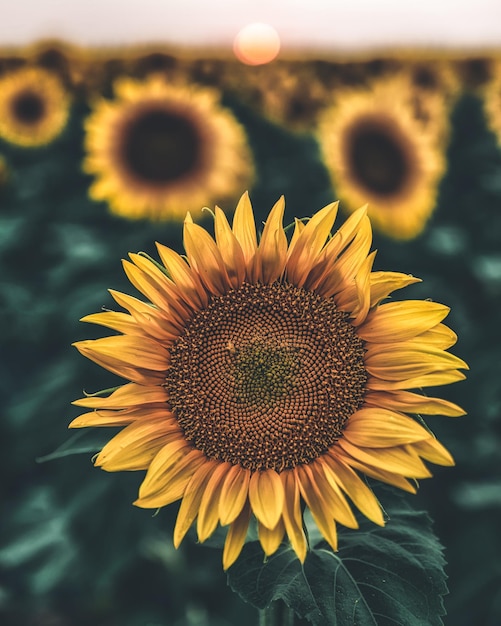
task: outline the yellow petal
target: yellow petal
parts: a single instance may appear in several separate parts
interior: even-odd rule
[[[369,253],[372,242],[372,231],[370,221],[368,217],[364,216],[359,225],[359,229],[351,243],[333,265],[331,272],[327,274],[323,282],[317,287],[317,291],[326,298],[330,297],[340,292],[349,286],[360,270]]]
[[[219,515],[221,525],[226,525],[232,523],[239,515],[247,500],[250,477],[250,470],[234,465],[229,470],[224,480],[222,487],[219,505]]]
[[[337,443],[345,453],[364,464],[390,472],[413,478],[427,478],[431,476],[430,472],[415,453],[400,446],[385,448],[361,448],[351,443],[345,438],[341,438]]]
[[[417,414],[442,415],[453,417],[457,417],[465,414],[465,411],[457,405],[451,402],[440,398],[432,397],[406,391],[400,391],[375,391],[367,393],[365,397],[365,405],[372,407],[380,407],[392,410]]]
[[[178,322],[172,319],[168,319],[159,309],[148,303],[143,302],[133,297],[110,289],[109,291],[111,295],[118,304],[130,312],[132,316],[141,327],[152,336],[161,340],[171,340],[178,336],[181,328]],[[170,312],[166,311],[166,315],[168,316]]]
[[[395,272],[378,271],[372,273],[370,278],[371,284],[371,308],[377,305],[394,291],[422,281],[422,280],[411,275]]]
[[[416,337],[413,341],[419,341],[445,350],[454,345],[457,341],[457,334],[444,324],[439,324]]]
[[[203,287],[197,275],[180,255],[173,250],[157,242],[156,245],[160,258],[179,290],[180,294],[187,299],[194,308],[202,308],[206,306],[208,301],[207,292]]]
[[[384,526],[384,520],[381,506],[375,495],[365,482],[361,480],[354,470],[340,461],[335,454],[327,454],[319,459],[323,467],[327,479],[330,483],[335,482],[348,496],[362,513],[369,519],[380,526]]]
[[[243,251],[236,237],[231,229],[225,214],[217,205],[215,211],[214,229],[216,242],[227,271],[228,276],[233,287],[237,288],[241,286],[246,276],[246,266]]]
[[[413,450],[417,452],[419,456],[420,456],[426,460],[442,466],[454,466],[455,464],[454,459],[445,447],[433,437],[431,437],[424,441],[413,444],[412,445]]]
[[[404,343],[391,345],[385,344],[373,347],[368,346],[364,359],[367,372],[376,377],[392,381],[401,381],[425,375],[430,373],[458,369],[468,369],[467,364],[461,359],[449,353],[431,346],[407,345]]]
[[[112,337],[96,340],[89,340],[77,342],[73,344],[79,351],[82,354],[99,365],[120,376],[131,381],[148,386],[151,386],[162,383],[165,377],[165,372],[168,366],[166,352],[164,352],[165,364],[162,369],[156,369],[159,364],[158,355],[148,362],[148,352],[140,357],[138,365],[113,355],[113,346],[117,351],[120,347],[128,345],[131,346],[131,341],[133,347],[123,355],[120,352],[120,357],[130,358],[132,353],[138,354],[135,350],[134,346],[138,345],[134,341],[135,337],[121,336],[119,337]],[[115,341],[119,339],[123,340],[121,344]]]
[[[104,447],[95,460],[95,465],[107,471],[139,470],[147,468],[158,451],[170,441],[178,441],[180,436],[179,426],[172,420],[159,419],[132,423],[111,439]]]
[[[313,215],[300,234],[288,259],[286,268],[288,281],[301,288],[304,285],[313,266],[318,260],[321,251],[325,244],[327,238],[330,233],[337,214],[338,206],[338,201],[328,205]]]
[[[444,319],[450,311],[449,307],[431,301],[410,300],[401,302],[390,302],[379,306],[369,315],[364,323],[358,329],[359,336],[364,340],[377,343],[394,343],[404,341],[431,329]]]
[[[157,508],[165,506],[180,499],[183,495],[190,480],[196,470],[205,464],[207,460],[204,454],[198,450],[187,447],[183,449],[182,454],[178,455],[178,451],[168,444],[156,455],[151,464],[139,492],[140,498],[134,503],[138,506],[145,508]]]
[[[187,318],[188,314],[181,315],[177,309],[175,300],[169,296],[168,292],[161,287],[138,267],[129,261],[123,260],[122,263],[125,273],[132,284],[157,307],[161,310],[166,317],[175,325],[179,328],[183,327],[184,322]]]
[[[182,540],[193,523],[198,514],[200,504],[208,482],[214,470],[219,463],[208,459],[204,464],[199,467],[195,472],[187,485],[178,513],[173,535],[173,541],[175,548],[178,548]]]
[[[160,386],[145,386],[134,383],[130,383],[120,387],[107,397],[92,395],[72,402],[72,404],[89,408],[97,408],[120,409],[132,406],[154,403],[162,403],[166,402],[168,398],[165,389]]]
[[[142,272],[143,276],[150,284],[150,288],[155,290],[159,298],[165,298],[170,308],[171,312],[177,316],[179,320],[184,320],[191,315],[191,306],[186,301],[178,286],[156,265],[142,254],[129,253],[129,256],[137,268]]]
[[[342,463],[359,471],[364,474],[380,481],[391,485],[410,493],[416,493],[416,488],[415,484],[411,484],[408,480],[401,475],[393,472],[384,470],[380,468],[369,465],[367,463],[358,461],[349,455],[345,455],[343,452],[338,450],[336,453]]]
[[[224,463],[219,463],[214,470],[206,486],[199,508],[199,512],[197,522],[197,529],[199,541],[204,542],[215,530],[219,521],[219,504],[220,496],[225,477],[231,467],[230,463],[226,462]]]
[[[112,364],[124,364],[129,367],[134,367],[159,371],[167,371],[169,363],[169,354],[161,344],[151,338],[132,336],[123,336],[119,335],[93,340],[80,341],[74,344],[80,352],[85,353],[88,357],[92,359],[92,354],[98,356],[102,359],[107,360]]]
[[[377,377],[369,377],[367,384],[367,389],[380,390],[418,389],[429,386],[434,387],[460,381],[465,379],[465,375],[459,371],[455,369],[429,373],[404,380],[391,382]]]
[[[332,262],[341,255],[348,245],[352,242],[359,230],[361,223],[367,215],[367,205],[364,205],[352,213],[334,234],[332,238],[325,248],[323,256],[326,260]]]
[[[238,517],[231,525],[228,531],[225,542],[223,553],[223,569],[226,570],[235,562],[240,554],[245,542],[252,510],[247,502]]]
[[[140,420],[173,419],[171,413],[164,407],[154,407],[150,406],[143,408],[138,408],[115,410],[96,410],[83,414],[76,418],[69,424],[68,428],[97,427],[107,427],[124,426],[130,423]]]
[[[287,239],[282,225],[285,206],[285,201],[283,195],[272,209],[266,221],[263,231],[259,246],[256,252],[254,260],[254,271],[253,280],[266,284],[270,284],[276,280],[282,275],[285,265],[287,250]]]
[[[145,331],[140,327],[132,316],[124,313],[109,311],[111,312],[104,312],[88,315],[80,319],[81,322],[92,323],[112,329],[122,333],[132,335],[145,336]]]
[[[271,469],[263,471],[257,471],[252,474],[249,485],[249,499],[253,513],[260,522],[269,529],[273,529],[277,524],[282,514],[284,502],[284,491],[282,483],[278,473]]]
[[[390,410],[379,408],[362,408],[350,417],[343,432],[344,437],[355,446],[371,448],[386,448],[428,439],[430,433],[413,419]]]
[[[274,529],[268,529],[262,524],[258,522],[258,534],[261,545],[266,556],[269,556],[276,552],[284,536],[285,530],[282,520],[280,520]]]
[[[176,437],[157,450],[154,461],[150,463],[147,474],[142,483],[139,490],[139,498],[135,504],[146,508],[156,508],[164,505],[154,505],[150,507],[149,502],[150,497],[162,491],[165,486],[165,476],[170,468],[174,467],[182,458],[186,456],[191,449],[188,443],[184,438],[178,424],[177,426]]]
[[[202,228],[196,224],[185,221],[184,226],[184,234],[183,239],[185,248],[190,264],[197,272],[201,280],[207,289],[212,293],[217,295],[224,294],[231,286],[220,252],[216,244],[210,235]]]
[[[354,280],[356,295],[356,301],[353,306],[350,302],[348,308],[344,308],[340,303],[340,298],[344,297],[344,292],[338,294],[337,304],[340,309],[352,313],[352,325],[356,327],[363,323],[367,316],[370,306],[370,275],[375,258],[375,251],[368,256],[362,264]]]
[[[241,247],[247,268],[250,268],[257,249],[257,239],[255,222],[251,203],[247,192],[245,192],[238,203],[234,214],[233,223],[233,232]]]
[[[335,551],[337,551],[337,534],[335,521],[327,503],[325,501],[321,492],[317,486],[310,468],[306,465],[299,465],[294,469],[298,481],[301,494],[310,510],[314,520],[324,538]]]
[[[300,502],[299,486],[293,471],[285,471],[280,474],[284,487],[284,493],[285,495],[283,513],[283,522],[292,547],[302,564],[306,557],[308,546],[306,536],[303,529],[303,520]]]
[[[328,481],[322,465],[318,459],[309,465],[312,477],[321,495],[329,513],[334,520],[350,528],[358,528],[358,523],[354,516],[350,506],[336,481]]]
[[[287,263],[292,254],[296,245],[300,238],[300,236],[304,229],[305,225],[302,221],[295,218],[294,225],[294,229],[288,249],[286,259]]]

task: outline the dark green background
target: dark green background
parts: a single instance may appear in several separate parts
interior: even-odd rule
[[[89,111],[84,99],[76,98],[68,128],[60,138],[45,148],[23,149],[0,142],[11,175],[0,191],[0,276],[1,344],[0,381],[2,413],[0,421],[1,514],[0,519],[0,622],[7,625],[48,626],[223,626],[255,624],[255,609],[242,603],[227,587],[218,552],[187,539],[179,551],[173,550],[171,538],[177,506],[168,507],[156,516],[132,506],[143,472],[110,474],[92,468],[90,451],[37,463],[75,434],[66,430],[68,422],[81,412],[69,403],[83,394],[117,384],[117,379],[79,355],[70,343],[107,332],[78,322],[79,318],[113,304],[107,288],[134,293],[119,264],[129,251],[154,252],[155,239],[181,252],[181,224],[130,222],[111,215],[104,204],[93,203],[86,197],[90,179],[81,172],[83,131],[82,121]],[[501,622],[501,414],[500,354],[501,264],[501,151],[485,123],[479,98],[465,93],[452,113],[452,136],[448,152],[448,171],[441,185],[438,206],[424,234],[412,242],[399,243],[376,234],[373,246],[379,250],[374,269],[401,271],[421,277],[423,282],[395,295],[404,298],[431,298],[453,308],[447,321],[460,337],[453,351],[471,365],[467,381],[435,391],[466,408],[468,415],[458,419],[433,416],[427,422],[456,458],[456,468],[434,468],[434,479],[422,481],[418,496],[406,496],[412,506],[428,510],[436,522],[435,531],[446,548],[450,592],[445,623],[454,626],[498,626]],[[269,122],[233,95],[224,94],[224,101],[246,128],[259,175],[251,196],[258,218],[262,220],[281,193],[286,197],[286,222],[311,214],[336,197],[311,135],[294,133]],[[74,443],[86,450],[97,449],[112,433],[93,430]]]

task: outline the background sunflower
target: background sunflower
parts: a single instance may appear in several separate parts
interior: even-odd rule
[[[253,165],[244,130],[231,112],[220,105],[217,92],[213,89],[168,83],[160,75],[141,82],[125,78],[117,79],[113,86],[115,99],[111,101],[102,99],[96,102],[85,124],[87,154],[83,164],[84,171],[97,177],[89,192],[92,199],[108,201],[112,211],[128,218],[183,219],[187,210],[199,213],[202,206],[227,200],[252,183]]]
[[[245,93],[231,87],[223,68],[233,66],[231,59],[185,54],[171,48],[91,51],[52,44],[55,54],[43,52],[41,48],[1,50],[0,67],[3,77],[30,61],[58,73],[72,99],[72,115],[59,139],[36,151],[0,139],[0,151],[8,167],[8,179],[0,188],[0,299],[2,311],[0,377],[3,417],[0,421],[2,528],[0,551],[0,621],[8,626],[59,626],[172,624],[176,626],[251,626],[256,618],[228,588],[221,566],[221,538],[217,532],[201,547],[191,529],[176,552],[171,541],[177,515],[176,504],[157,513],[131,506],[142,480],[137,472],[106,473],[93,470],[90,459],[119,432],[113,427],[66,432],[66,423],[83,412],[69,403],[75,398],[116,384],[116,379],[77,354],[69,345],[77,339],[94,340],[100,331],[77,320],[110,304],[107,288],[127,293],[131,286],[116,264],[130,252],[142,250],[156,259],[155,240],[182,254],[182,225],[122,218],[87,196],[94,177],[83,172],[85,121],[91,115],[96,96],[113,103],[113,81],[125,75],[142,84],[153,70],[167,79],[175,75],[197,88],[217,89],[222,103],[245,129],[256,173],[251,191],[259,232],[270,208],[283,193],[286,198],[284,225],[331,202],[337,194],[315,137],[309,132],[296,133],[284,118],[273,121]],[[435,522],[434,531],[446,548],[449,595],[444,598],[450,625],[497,624],[501,619],[499,603],[501,399],[498,372],[500,336],[498,313],[501,303],[499,236],[501,229],[501,151],[485,117],[481,90],[492,76],[496,55],[482,54],[446,58],[461,88],[448,97],[449,145],[441,150],[447,162],[433,210],[420,235],[402,242],[389,239],[380,229],[374,232],[374,248],[378,250],[373,271],[397,270],[424,279],[404,289],[410,299],[444,302],[452,308],[447,322],[460,337],[454,351],[471,366],[467,382],[429,392],[461,405],[469,415],[456,419],[433,417],[433,428],[439,441],[444,441],[457,463],[454,469],[433,466],[434,479],[421,482],[418,494],[397,499],[396,506],[427,510]],[[327,109],[348,85],[360,88],[378,78],[409,71],[424,59],[411,53],[348,59],[290,60],[290,68],[330,86],[322,108]],[[373,536],[376,525],[357,516],[360,530],[340,529],[339,543],[348,559],[360,554],[360,537]],[[262,548],[256,553],[243,552],[247,569],[262,567]],[[370,486],[384,499],[393,497],[369,479]],[[203,213],[199,223],[207,229],[213,220]],[[234,201],[222,204],[231,221]],[[433,543],[429,529],[422,536]],[[440,559],[430,547],[431,559]]]
[[[405,75],[394,75],[373,81],[365,87],[337,91],[332,105],[320,114],[317,133],[324,160],[330,172],[334,188],[341,199],[347,203],[349,210],[353,211],[364,202],[369,203],[369,213],[376,227],[386,234],[398,239],[409,239],[418,235],[423,229],[436,204],[438,185],[446,167],[443,151],[448,119],[445,106],[437,96],[428,99],[414,87]]]
[[[70,104],[70,98],[61,81],[57,75],[42,68],[36,67],[23,67],[0,76],[0,136],[6,140],[23,147],[37,147],[48,143],[55,139],[63,130],[67,122]]]

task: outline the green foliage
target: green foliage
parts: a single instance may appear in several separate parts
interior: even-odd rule
[[[285,545],[263,562],[263,554],[258,541],[248,543],[236,563],[228,572],[229,585],[246,601],[261,609],[268,607],[272,601],[283,600],[299,616],[308,620],[315,626],[388,626],[401,623],[410,626],[439,626],[443,623],[440,616],[445,614],[442,597],[448,591],[445,581],[443,549],[431,529],[430,519],[426,514],[413,511],[406,500],[396,497],[387,510],[389,517],[386,526],[381,528],[362,520],[360,530],[342,530],[339,539],[339,551],[335,552],[324,542],[315,542],[302,565],[291,548]]]

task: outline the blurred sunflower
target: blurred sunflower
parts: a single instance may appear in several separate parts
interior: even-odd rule
[[[460,81],[450,62],[444,59],[431,59],[405,63],[405,68],[400,74],[402,82],[402,94],[408,93],[407,102],[413,113],[413,117],[419,121],[426,132],[435,134],[438,139],[445,143],[449,140],[451,111],[460,93]]]
[[[70,103],[69,96],[56,74],[44,69],[36,67],[24,67],[0,76],[0,136],[6,140],[24,147],[36,147],[47,144],[53,140],[62,132],[68,120]]]
[[[436,132],[436,128],[426,129],[416,117],[409,103],[408,83],[398,76],[375,81],[371,88],[348,90],[336,94],[336,101],[320,115],[317,134],[325,162],[328,168],[336,193],[346,202],[348,210],[353,211],[364,202],[369,203],[369,214],[375,226],[382,232],[397,239],[411,239],[421,233],[435,205],[438,184],[446,168],[443,146],[443,136]]]
[[[495,135],[500,146],[501,146],[501,60],[495,67],[492,78],[485,87],[483,94],[484,110],[488,126]]]
[[[406,413],[460,415],[464,412],[451,402],[409,391],[461,380],[466,363],[445,351],[456,342],[456,336],[442,321],[450,309],[431,301],[381,302],[393,291],[419,281],[414,277],[394,272],[372,272],[371,229],[365,208],[359,209],[330,237],[338,203],[327,205],[305,224],[298,220],[289,244],[282,226],[284,198],[272,208],[258,244],[252,207],[245,193],[235,211],[232,229],[220,208],[215,207],[215,240],[187,216],[184,233],[185,258],[158,243],[161,265],[137,253],[124,263],[125,273],[147,302],[112,290],[112,297],[129,312],[101,312],[82,319],[119,331],[119,335],[75,343],[80,353],[129,381],[105,397],[103,393],[75,401],[75,405],[95,409],[73,420],[70,427],[125,426],[99,453],[94,463],[107,471],[148,470],[135,505],[154,509],[181,499],[173,540],[177,547],[195,520],[201,543],[219,526],[228,526],[222,565],[227,569],[241,553],[252,514],[257,520],[259,539],[266,555],[274,553],[286,534],[299,559],[305,560],[308,547],[301,516],[305,502],[326,541],[337,550],[336,522],[355,529],[358,525],[347,498],[375,524],[384,525],[382,507],[358,472],[413,493],[415,479],[431,476],[423,460],[443,465],[454,465],[451,456],[429,431]]]
[[[222,77],[222,82],[229,89],[238,94],[239,98],[246,100],[273,122],[286,126],[295,131],[309,130],[313,126],[319,111],[324,105],[325,101],[329,94],[330,85],[325,75],[320,78],[311,62],[277,62],[270,65],[247,66],[241,64],[228,66]]]
[[[212,202],[215,197],[227,199],[234,197],[241,188],[249,185],[253,176],[252,161],[244,130],[229,110],[219,105],[217,92],[208,88],[168,84],[160,77],[154,76],[143,82],[125,78],[116,81],[113,88],[117,97],[114,101],[101,100],[97,102],[92,113],[85,123],[87,155],[83,165],[85,171],[97,177],[89,192],[92,199],[107,201],[114,213],[128,218],[177,219],[183,218],[186,210],[198,211],[207,201]]]

